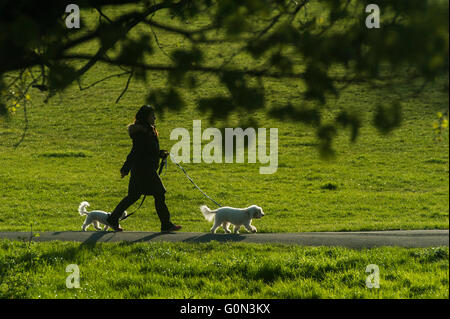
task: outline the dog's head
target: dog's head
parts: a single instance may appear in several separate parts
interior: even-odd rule
[[[260,207],[256,205],[253,205],[247,208],[247,212],[249,213],[251,219],[255,218],[258,219],[262,218],[265,215],[261,207]]]

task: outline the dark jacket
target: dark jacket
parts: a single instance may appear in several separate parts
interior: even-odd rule
[[[157,172],[161,155],[158,138],[153,128],[149,125],[135,124],[128,125],[128,132],[132,140],[133,146],[126,160],[121,169],[122,173],[127,174],[131,171],[128,190],[129,194],[161,195],[167,192]]]

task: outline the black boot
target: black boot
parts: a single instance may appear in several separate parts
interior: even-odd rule
[[[168,209],[165,203],[165,195],[163,194],[159,196],[155,196],[155,205],[156,211],[161,222],[161,232],[165,232],[176,231],[181,229],[181,226],[178,226],[174,224],[170,221],[170,214]]]
[[[119,224],[119,220],[123,214],[123,212],[135,202],[139,199],[140,195],[141,194],[128,194],[127,196],[122,199],[114,210],[107,219],[108,226],[109,226],[115,231],[123,231]]]
[[[168,232],[177,231],[181,229],[183,227],[179,225],[172,224],[170,227],[163,229],[161,226],[161,232]]]
[[[115,231],[119,231],[117,232],[123,231],[119,224],[118,219],[114,219],[112,215],[110,215],[106,220],[108,226],[112,228]]]

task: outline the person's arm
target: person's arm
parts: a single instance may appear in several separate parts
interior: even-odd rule
[[[146,157],[149,161],[149,165],[151,165],[153,169],[157,170],[158,169],[161,156],[161,152],[159,148],[159,143],[158,139],[156,135],[151,135],[150,140],[146,140],[148,141],[147,146],[145,149],[146,155]]]
[[[130,172],[131,168],[136,156],[136,150],[135,141],[133,138],[133,145],[131,150],[127,156],[126,160],[120,170],[122,178],[127,175]]]
[[[167,157],[169,154],[170,153],[166,150],[160,150],[159,155],[159,157],[163,159]]]

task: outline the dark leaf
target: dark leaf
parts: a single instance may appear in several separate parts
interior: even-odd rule
[[[359,132],[361,126],[361,122],[360,119],[356,113],[351,113],[347,111],[341,111],[336,118],[336,122],[343,126],[344,128],[349,127],[350,127],[351,133],[351,142],[355,142]]]
[[[311,108],[303,107],[295,108],[290,102],[286,106],[276,107],[269,110],[269,115],[276,118],[283,120],[295,121],[299,121],[310,125],[317,126],[320,124],[321,118],[320,111],[316,108]]]
[[[166,110],[178,111],[184,107],[184,101],[178,91],[171,87],[169,90],[160,89],[151,91],[146,100],[147,103],[153,106],[158,113],[162,116]]]
[[[402,115],[402,108],[400,103],[397,101],[390,104],[379,104],[377,107],[374,118],[374,124],[378,129],[381,133],[385,134],[389,133],[394,129],[400,125],[402,118],[401,113]]]
[[[218,97],[198,99],[198,107],[200,111],[205,113],[210,112],[210,120],[213,124],[217,119],[226,119],[236,108],[236,106],[230,98],[221,96],[216,96]]]
[[[77,74],[75,68],[66,64],[60,63],[51,66],[49,71],[48,82],[50,90],[54,91],[63,90],[75,80]]]

